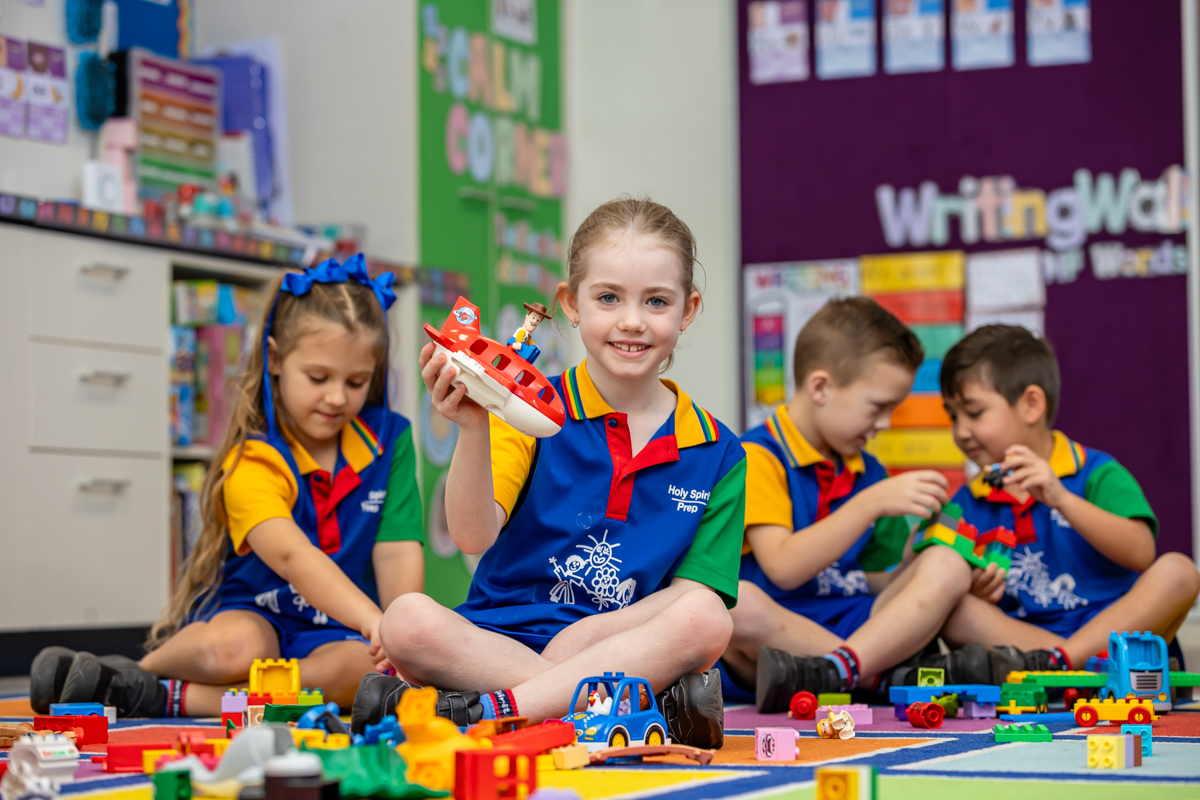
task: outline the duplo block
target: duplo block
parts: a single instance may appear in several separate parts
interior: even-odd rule
[[[1094,734],[1087,737],[1087,767],[1098,769],[1123,769],[1141,765],[1141,747],[1140,736],[1129,735],[1098,735]]]
[[[1053,737],[1047,726],[1043,724],[1024,725],[1020,724],[1012,725],[996,725],[993,730],[995,742],[1047,742],[1052,741]]]
[[[815,772],[816,783],[814,800],[874,800],[876,793],[877,772],[874,766],[832,766],[817,768]]]
[[[917,685],[924,687],[939,687],[944,685],[944,677],[945,673],[943,669],[929,668],[919,668],[918,671]]]
[[[1141,737],[1141,753],[1143,757],[1150,757],[1152,754],[1152,743],[1153,739],[1152,726],[1147,724],[1143,725],[1131,724],[1121,724],[1121,733],[1124,735],[1137,735]]]
[[[831,713],[836,714],[842,711],[848,712],[853,719],[856,726],[869,725],[873,725],[873,711],[867,704],[850,704],[852,705],[834,706],[822,706],[817,709],[816,714],[817,718],[825,718]]]
[[[798,757],[799,751],[797,743],[800,737],[799,731],[792,728],[761,728],[755,728],[755,758],[759,761],[782,761],[789,762],[794,761]]]
[[[963,708],[963,716],[967,718],[977,719],[986,718],[996,718],[997,713],[995,704],[980,703],[976,703],[972,701],[965,701]]]
[[[820,693],[817,697],[818,706],[850,705],[851,701],[851,697],[849,693]]]
[[[155,773],[153,781],[154,791],[154,800],[189,800],[192,796],[192,789],[189,772],[185,770],[171,770],[165,771],[161,770]]]
[[[89,716],[93,715],[102,716],[106,716],[105,708],[102,704],[96,703],[52,703],[50,706],[50,716]]]
[[[223,695],[221,701],[221,708],[222,714],[231,713],[235,713],[240,714],[248,705],[248,695],[244,692],[237,692],[230,690]]]

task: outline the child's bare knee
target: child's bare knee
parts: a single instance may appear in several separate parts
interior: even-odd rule
[[[402,594],[388,608],[380,625],[380,638],[384,651],[394,663],[398,660],[403,661],[405,655],[417,649],[429,647],[436,639],[438,632],[435,617],[442,607],[431,598],[420,592]]]
[[[971,567],[959,553],[948,547],[935,546],[927,549],[918,556],[915,566],[918,572],[913,581],[922,586],[949,594],[966,595],[971,585]]]
[[[202,664],[204,672],[213,683],[226,683],[239,681],[246,677],[255,658],[264,657],[253,641],[237,628],[214,629],[210,634],[202,652]]]
[[[739,588],[738,604],[728,612],[731,618],[733,630],[732,637],[733,641],[761,641],[766,635],[771,623],[770,604],[769,599],[758,587],[748,590],[743,583]]]
[[[1180,598],[1190,598],[1193,602],[1200,592],[1200,575],[1194,562],[1183,554],[1176,552],[1171,552],[1160,556],[1147,572],[1154,572],[1154,583],[1173,589]]]
[[[672,614],[671,627],[680,641],[692,643],[694,647],[705,655],[713,654],[714,659],[727,647],[734,628],[732,619],[722,600],[715,592],[705,589],[695,589],[682,594],[670,607]]]

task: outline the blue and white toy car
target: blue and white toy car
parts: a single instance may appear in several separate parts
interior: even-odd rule
[[[658,709],[650,684],[645,679],[625,676],[623,672],[605,672],[603,676],[587,678],[580,682],[573,696],[570,708],[577,709],[582,691],[587,693],[587,710],[568,714],[562,719],[575,725],[577,741],[587,745],[589,752],[614,747],[624,747],[643,744],[650,746],[668,744],[665,719]],[[601,698],[601,686],[605,695]]]

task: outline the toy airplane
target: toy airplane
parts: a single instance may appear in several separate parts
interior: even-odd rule
[[[435,343],[435,353],[445,353],[450,363],[458,368],[453,385],[465,384],[469,398],[522,433],[540,438],[550,437],[558,433],[565,421],[565,410],[561,400],[545,376],[510,347],[483,336],[479,327],[479,309],[461,296],[440,331],[427,324],[424,329]]]

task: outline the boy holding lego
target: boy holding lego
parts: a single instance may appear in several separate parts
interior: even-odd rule
[[[1015,530],[1018,540],[1010,570],[975,570],[972,590],[948,618],[942,636],[949,642],[1007,643],[1043,654],[1037,661],[1013,656],[1013,647],[992,647],[994,661],[1008,655],[1011,669],[1082,669],[1086,658],[1106,648],[1110,631],[1152,631],[1170,641],[1200,592],[1200,576],[1191,560],[1176,552],[1156,557],[1157,521],[1135,478],[1110,455],[1081,445],[1051,427],[1059,401],[1060,377],[1050,344],[1018,326],[990,325],[974,331],[948,351],[942,363],[941,386],[957,445],[984,471],[953,497],[964,510],[964,518],[982,531],[1000,525]],[[998,489],[983,481],[988,469],[997,463],[1004,479]]]
[[[930,548],[913,557],[905,515],[927,518],[948,500],[946,478],[934,470],[919,470],[891,477],[875,458],[862,450],[871,436],[889,426],[891,413],[910,391],[924,351],[913,333],[869,297],[829,301],[804,327],[797,339],[794,358],[795,396],[766,422],[741,437],[747,456],[746,545],[740,575],[738,606],[731,610],[735,633],[722,659],[725,699],[744,698],[752,686],[759,712],[784,711],[795,691],[831,692],[878,684],[878,676],[924,649],[971,587],[971,567],[950,548]],[[977,644],[950,657],[936,656],[921,666],[941,666],[949,683],[990,683],[989,654]]]

